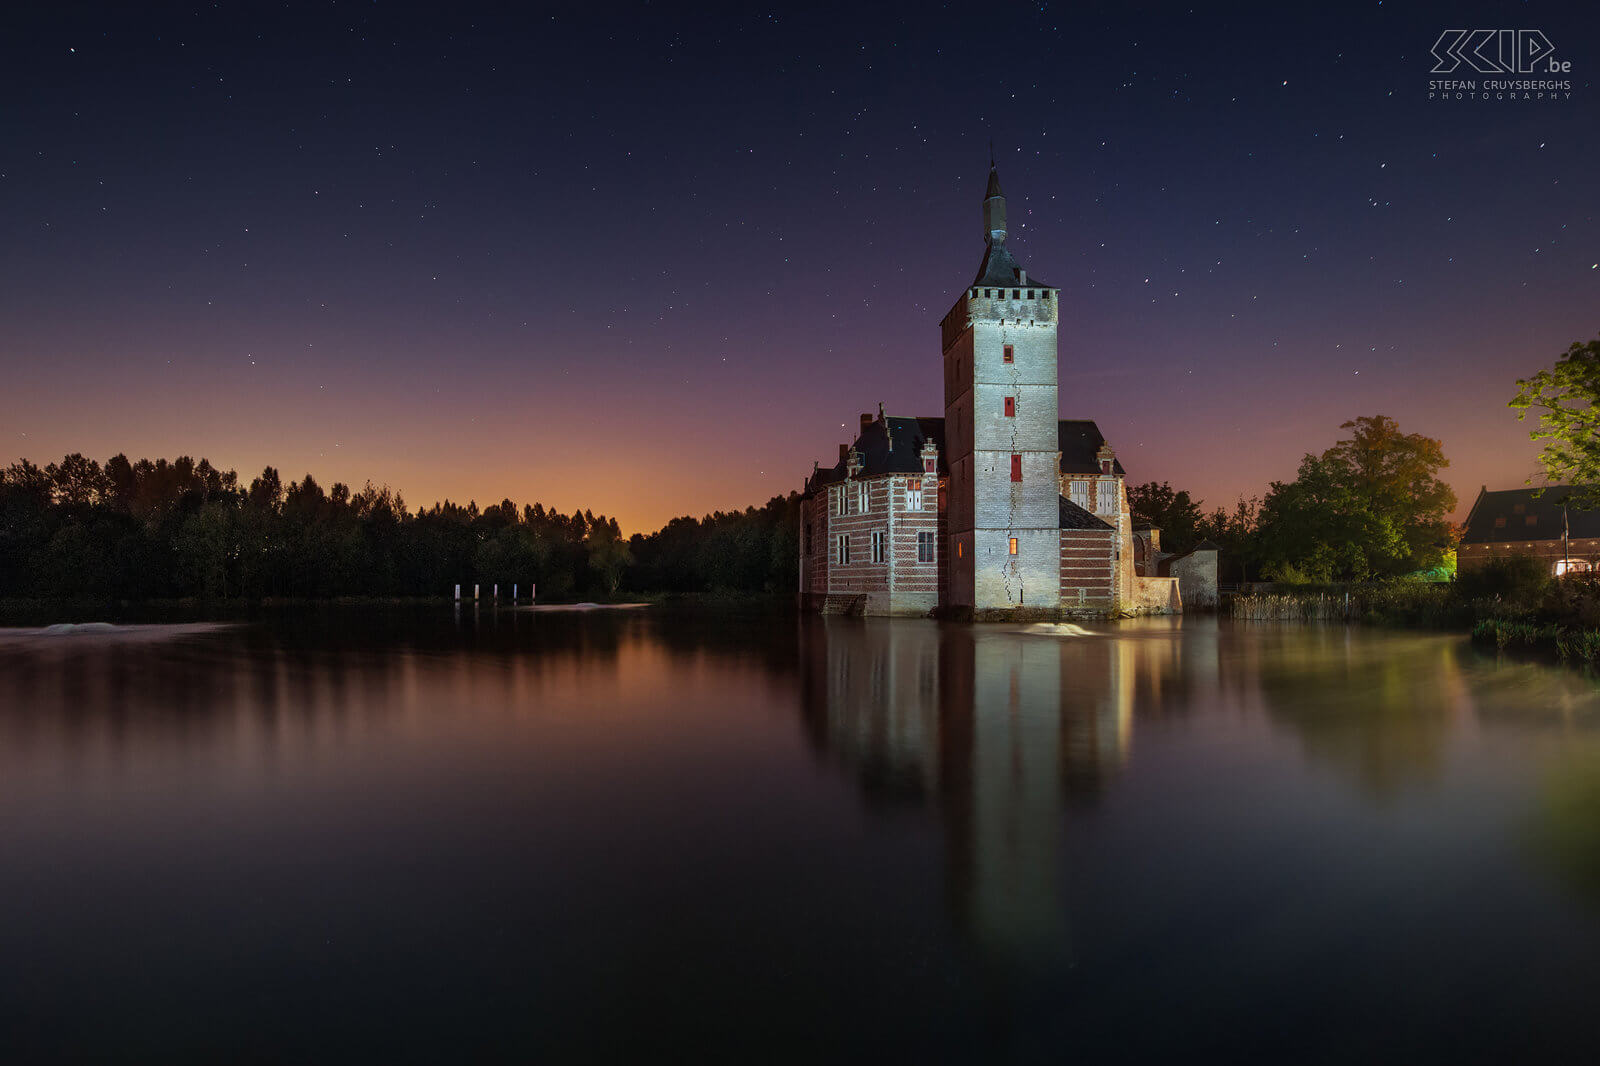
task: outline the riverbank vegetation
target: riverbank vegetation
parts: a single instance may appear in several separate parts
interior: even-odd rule
[[[535,504],[518,506],[509,499],[484,507],[447,501],[411,512],[398,492],[368,484],[357,492],[340,483],[325,490],[311,475],[285,484],[271,467],[247,483],[201,458],[131,462],[120,454],[103,464],[75,453],[42,468],[24,460],[0,471],[0,599],[298,599],[442,597],[479,583],[485,595],[497,583],[507,595],[515,582],[523,594],[536,582],[540,600],[610,600],[642,591],[690,594],[718,591],[790,593],[794,568],[796,506],[792,498],[776,498],[760,509],[675,520],[659,532],[624,539],[615,519],[585,511],[566,514]]]
[[[1270,592],[1239,594],[1228,599],[1225,612],[1239,620],[1327,621],[1469,632],[1475,640],[1502,648],[1537,649],[1570,661],[1600,666],[1600,574],[1571,574],[1557,580],[1542,560],[1512,555],[1469,570],[1447,584],[1404,579],[1363,584],[1274,586]]]

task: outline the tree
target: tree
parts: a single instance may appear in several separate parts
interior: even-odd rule
[[[1306,454],[1293,482],[1273,482],[1259,513],[1258,546],[1260,561],[1270,575],[1285,581],[1292,577],[1315,581],[1362,579],[1438,566],[1451,545],[1452,528],[1446,518],[1455,505],[1455,495],[1436,475],[1447,463],[1439,441],[1416,434],[1403,434],[1392,418],[1375,416],[1359,418],[1340,426],[1353,433],[1319,456]]]
[[[589,568],[600,578],[609,596],[615,596],[623,575],[633,559],[628,543],[621,536],[620,529],[614,519],[607,522],[602,520],[598,521],[586,512],[584,517],[591,527],[586,542]]]
[[[1574,486],[1567,504],[1584,510],[1600,506],[1600,338],[1586,342],[1574,342],[1553,366],[1517,383],[1519,392],[1507,405],[1516,410],[1518,420],[1523,422],[1530,411],[1539,411],[1538,428],[1530,432],[1530,440],[1545,442],[1538,458],[1549,482]]]
[[[1448,518],[1456,504],[1455,494],[1436,474],[1449,465],[1440,441],[1417,434],[1402,434],[1395,420],[1381,416],[1363,417],[1341,424],[1341,429],[1353,430],[1350,438],[1339,442],[1323,456],[1343,466],[1349,488],[1372,515],[1387,524],[1403,538],[1406,553],[1405,569],[1428,569],[1439,565],[1451,545],[1453,528]]]
[[[1168,482],[1150,482],[1127,489],[1128,503],[1136,525],[1148,524],[1161,530],[1161,546],[1165,552],[1186,552],[1202,539],[1200,528],[1203,518],[1198,501],[1192,500],[1187,490],[1174,490]]]

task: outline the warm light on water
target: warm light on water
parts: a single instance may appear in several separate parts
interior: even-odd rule
[[[1600,687],[1577,671],[1494,659],[1449,636],[1183,620],[1065,630],[688,614],[478,615],[449,614],[320,612],[189,630],[0,636],[0,1027],[8,1061],[643,1061],[682,1054],[699,1060],[902,1061],[1518,1061],[1586,1053],[1590,993],[1600,975]]]

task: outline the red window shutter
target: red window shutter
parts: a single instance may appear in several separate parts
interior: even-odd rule
[[[1006,396],[1004,400],[1004,412],[1006,417],[1015,417],[1015,397]]]
[[[1022,482],[1022,457],[1016,453],[1011,456],[1011,480],[1014,482]]]

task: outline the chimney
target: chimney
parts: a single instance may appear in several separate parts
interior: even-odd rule
[[[871,413],[861,413],[859,423],[861,432],[864,433],[873,421],[873,417]]]
[[[849,444],[841,443],[839,446],[839,458],[840,462],[844,462],[847,458],[850,448]]]
[[[1020,284],[1025,285],[1027,284],[1027,277],[1025,269],[1019,269],[1019,274]]]

